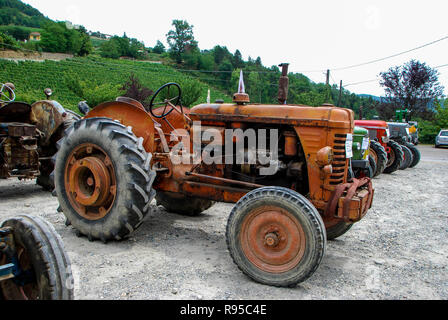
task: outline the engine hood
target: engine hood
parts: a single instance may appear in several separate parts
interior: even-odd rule
[[[191,109],[190,117],[196,121],[212,121],[231,122],[238,121],[243,122],[274,123],[300,125],[321,126],[352,129],[354,128],[354,114],[352,110],[331,106],[313,107],[302,105],[270,105],[250,104],[246,105],[228,104],[202,104]]]

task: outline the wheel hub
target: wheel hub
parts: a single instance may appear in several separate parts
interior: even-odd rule
[[[104,204],[105,200],[107,200],[108,193],[110,186],[110,179],[107,168],[103,162],[97,158],[93,157],[89,157],[78,161],[73,165],[70,176],[70,191],[75,194],[76,201],[85,206],[100,206]]]
[[[304,254],[306,246],[306,237],[300,222],[287,211],[282,208],[269,206],[265,206],[253,210],[245,219],[242,225],[240,237],[243,251],[248,260],[262,270],[266,272],[275,273],[282,273],[287,272],[296,267],[300,262]]]
[[[76,148],[68,158],[65,173],[65,182],[68,197],[73,207],[79,215],[89,220],[98,220],[106,216],[111,209],[116,196],[116,181],[113,167],[110,159],[104,151],[96,145],[90,144],[85,144]]]

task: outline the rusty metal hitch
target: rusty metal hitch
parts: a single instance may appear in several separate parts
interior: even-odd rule
[[[343,209],[343,218],[346,223],[352,222],[349,215],[350,205],[351,202],[359,189],[363,187],[367,187],[369,193],[366,206],[364,207],[368,209],[371,208],[374,193],[372,180],[366,177],[361,179],[356,179],[354,178],[352,183],[342,184],[336,187],[332,194],[329,202],[325,211],[324,216],[329,217],[338,217],[337,212],[339,201],[345,192],[348,192],[344,198]],[[359,209],[362,210],[362,207]]]

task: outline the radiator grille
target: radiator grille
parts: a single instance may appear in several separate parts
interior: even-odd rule
[[[338,185],[344,183],[345,176],[347,163],[346,152],[346,142],[347,138],[345,134],[336,134],[334,140],[334,144],[333,148],[334,152],[334,158],[332,166],[333,166],[333,173],[330,178],[330,185]]]

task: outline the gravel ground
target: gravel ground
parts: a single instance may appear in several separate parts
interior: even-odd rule
[[[326,255],[321,266],[311,279],[293,289],[275,288],[254,283],[239,271],[228,254],[225,239],[225,227],[232,205],[219,203],[199,218],[188,218],[169,213],[162,208],[154,208],[146,221],[130,240],[105,244],[98,242],[91,243],[85,238],[77,238],[72,227],[65,227],[63,215],[56,212],[58,205],[57,200],[30,181],[0,180],[0,208],[2,220],[20,214],[28,214],[41,216],[53,224],[62,237],[71,260],[75,281],[75,299],[142,300],[182,300],[187,299],[198,300],[259,299],[266,300],[329,299],[333,300],[370,299],[448,299],[448,149],[436,149],[430,146],[419,146],[422,153],[422,161],[416,168],[381,176],[374,180],[376,194],[373,207],[364,220],[359,223],[347,234],[336,241],[329,242]]]

